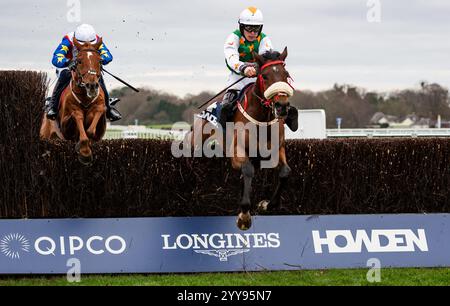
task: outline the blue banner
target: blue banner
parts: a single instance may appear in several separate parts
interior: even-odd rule
[[[342,268],[366,268],[370,258],[378,259],[382,267],[450,267],[450,231],[449,214],[430,215],[359,215],[337,216],[254,216],[252,229],[244,232],[237,229],[234,217],[157,218],[105,219],[0,220],[0,274],[65,274],[70,267],[69,263],[74,259],[80,262],[82,273],[148,273],[250,271]]]

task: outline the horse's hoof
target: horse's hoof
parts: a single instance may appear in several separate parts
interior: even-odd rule
[[[258,212],[262,213],[267,212],[267,211],[269,207],[270,201],[266,200],[264,200],[260,202],[257,206],[257,208]]]
[[[252,220],[250,215],[248,212],[247,216],[241,213],[240,213],[236,222],[238,228],[243,231],[246,231],[250,229],[252,225]]]
[[[85,166],[91,166],[93,162],[93,156],[91,155],[87,156],[83,156],[79,154],[78,156],[78,160]]]
[[[93,139],[95,136],[95,132],[87,131],[86,132],[86,133],[89,139]]]
[[[76,142],[75,149],[75,150],[78,155],[80,155],[80,152],[81,146],[79,142],[77,144]]]

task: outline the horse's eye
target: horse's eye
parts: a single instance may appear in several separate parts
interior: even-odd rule
[[[268,76],[264,74],[262,76],[264,80],[267,80],[268,78]]]

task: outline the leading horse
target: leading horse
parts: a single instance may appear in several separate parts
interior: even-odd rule
[[[281,194],[287,183],[291,170],[287,162],[285,147],[285,137],[284,122],[287,116],[290,105],[288,100],[295,93],[289,82],[290,77],[288,72],[285,68],[285,60],[288,54],[286,47],[281,54],[274,51],[259,55],[253,52],[253,57],[260,68],[258,74],[256,83],[245,88],[241,94],[237,103],[238,109],[234,115],[234,123],[233,140],[231,144],[225,144],[223,137],[216,135],[218,141],[226,152],[230,152],[228,145],[232,150],[231,157],[232,167],[241,172],[243,179],[243,187],[239,214],[237,220],[237,226],[242,230],[248,230],[252,225],[250,196],[252,188],[252,183],[255,173],[255,168],[250,155],[251,147],[257,137],[258,148],[261,148],[261,140],[267,148],[275,148],[277,157],[275,167],[279,167],[279,180],[270,201],[264,200],[259,203],[258,209],[262,211],[279,207]],[[202,119],[195,122],[193,130],[189,135],[191,148],[196,148],[196,139],[201,139],[202,145],[208,140],[212,139],[216,130],[208,128],[209,121]],[[246,126],[252,125],[259,130],[266,128],[267,132],[252,134],[247,130],[243,132],[238,123],[242,123]],[[268,137],[260,137],[265,133],[269,133]],[[275,131],[275,135],[270,133],[271,129]],[[261,155],[257,159],[261,160]]]
[[[102,60],[98,50],[102,43],[102,38],[95,44],[86,43],[82,44],[74,38],[74,44],[78,51],[75,66],[72,72],[72,78],[70,84],[61,95],[59,113],[57,120],[53,121],[46,118],[45,113],[42,122],[40,133],[41,138],[48,139],[55,137],[66,140],[78,141],[75,148],[81,163],[88,165],[92,163],[93,159],[91,146],[92,142],[101,140],[105,134],[106,128],[106,116],[105,95],[99,83],[101,77],[102,67]]]

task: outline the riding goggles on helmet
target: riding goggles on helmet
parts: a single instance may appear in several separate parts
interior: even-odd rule
[[[262,27],[261,25],[244,25],[243,27],[245,31],[249,32],[250,33],[259,33]]]
[[[77,39],[79,43],[83,44],[83,45],[87,42],[85,40],[81,40]],[[88,42],[92,44],[96,42],[96,39],[95,39],[88,41]]]

